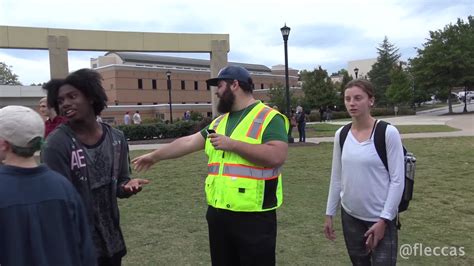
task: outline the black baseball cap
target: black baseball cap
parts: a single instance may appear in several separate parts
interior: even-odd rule
[[[236,80],[249,84],[249,79],[250,81],[251,77],[249,73],[245,68],[238,66],[229,66],[222,68],[219,72],[217,77],[215,78],[209,79],[206,81],[208,85],[213,86],[217,86],[218,82],[221,80]]]

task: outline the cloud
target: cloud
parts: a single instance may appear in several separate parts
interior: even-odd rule
[[[290,1],[272,0],[228,2],[213,0],[177,0],[165,2],[161,1],[138,0],[125,4],[116,1],[106,0],[99,1],[85,0],[67,1],[63,0],[38,1],[34,0],[0,0],[0,25],[122,31],[156,32],[209,33],[230,34],[230,46],[229,61],[259,64],[270,66],[284,63],[283,42],[280,29],[286,22],[291,29],[290,38],[288,42],[289,56],[289,64],[291,68],[312,70],[320,65],[330,73],[335,72],[352,60],[377,57],[376,48],[386,35],[395,46],[400,48],[402,59],[415,56],[414,47],[421,47],[428,35],[429,31],[443,28],[447,23],[455,23],[457,18],[466,19],[474,9],[474,2],[465,0],[444,1],[440,0],[386,0],[382,1],[370,0],[366,1],[354,0],[296,0]],[[24,50],[10,50],[0,49],[0,60],[12,65],[23,83],[42,82],[49,79],[48,55],[45,51],[35,52]],[[94,52],[69,52],[69,70],[89,66],[89,58],[102,54]],[[177,54],[180,56],[209,59],[209,54]]]

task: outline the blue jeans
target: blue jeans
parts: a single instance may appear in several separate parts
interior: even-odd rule
[[[342,226],[346,247],[353,265],[384,265],[382,266],[396,265],[398,250],[398,235],[395,220],[389,222],[386,227],[384,237],[378,244],[374,251],[371,252],[367,251],[365,245],[366,237],[364,237],[365,232],[375,223],[361,220],[350,215],[341,207]]]

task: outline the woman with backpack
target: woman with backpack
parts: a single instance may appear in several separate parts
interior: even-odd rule
[[[385,138],[388,167],[387,169],[379,156],[374,143],[374,133],[378,121],[372,117],[370,112],[375,100],[373,86],[369,81],[357,79],[350,82],[346,85],[344,92],[344,101],[347,110],[352,119],[352,124],[343,143],[339,143],[342,127],[335,132],[331,177],[324,228],[325,237],[333,241],[336,237],[333,227],[333,218],[340,203],[341,211],[342,229],[347,250],[353,265],[396,265],[398,250],[398,238],[396,224],[399,203],[403,193],[404,183],[404,159],[403,148],[399,131],[393,126],[388,124],[385,133]]]

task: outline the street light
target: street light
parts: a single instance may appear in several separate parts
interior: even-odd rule
[[[284,42],[285,63],[285,70],[286,90],[286,114],[289,119],[291,119],[290,101],[289,88],[289,83],[288,62],[288,47],[287,43],[290,32],[290,27],[287,27],[285,22],[285,25],[280,29]],[[293,143],[294,141],[293,137],[291,135],[292,127],[290,127],[288,134],[288,141],[289,143]]]
[[[172,110],[172,106],[171,89],[171,78],[170,80],[171,75],[171,71],[168,70],[166,73],[167,79],[167,87],[169,95],[169,105],[170,121],[171,125],[173,123]]]
[[[358,78],[358,74],[359,70],[356,66],[356,68],[354,68],[354,71],[356,79]]]
[[[285,22],[285,26],[280,29],[283,37],[284,42],[285,62],[285,70],[286,90],[286,113],[289,118],[290,116],[290,105],[289,86],[289,82],[288,63],[288,50],[287,43],[290,32],[290,27],[287,27]]]

